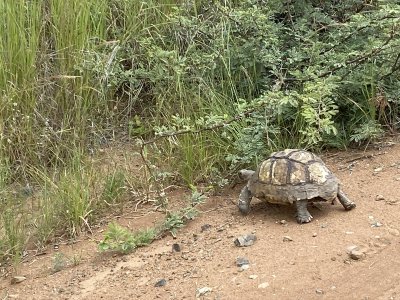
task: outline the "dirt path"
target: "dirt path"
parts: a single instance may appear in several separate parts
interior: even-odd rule
[[[177,238],[167,237],[129,255],[121,257],[97,253],[96,243],[101,237],[103,228],[99,228],[95,235],[74,245],[61,245],[58,251],[70,258],[75,257],[78,263],[51,275],[53,251],[43,256],[31,257],[17,271],[28,278],[20,284],[10,285],[10,278],[2,278],[0,282],[0,297],[25,299],[196,299],[196,290],[207,287],[212,290],[199,297],[203,299],[400,299],[400,196],[399,192],[400,176],[400,146],[395,146],[373,150],[366,153],[350,151],[325,155],[325,161],[341,180],[348,195],[358,205],[355,210],[347,212],[339,205],[322,204],[320,208],[309,208],[314,218],[310,224],[298,225],[295,221],[293,208],[269,205],[259,202],[252,203],[252,212],[247,216],[241,216],[234,204],[238,195],[238,189],[226,191],[221,195],[210,198],[202,210],[207,211],[179,232]],[[159,216],[152,214],[141,217],[127,212],[119,221],[133,229],[145,224],[149,225]],[[238,235],[254,233],[258,239],[251,247],[236,247],[233,242]],[[350,258],[346,249],[354,244],[365,250],[367,256],[357,261]],[[249,259],[249,269],[242,270],[235,265],[238,257]],[[173,243],[180,244],[181,252],[172,252]],[[162,278],[167,283],[160,288],[153,285]],[[374,154],[374,156],[350,161],[366,154]],[[293,241],[284,241],[283,236],[289,236]],[[378,194],[383,196],[383,200],[375,201]],[[202,231],[202,226],[208,224],[208,229]]]

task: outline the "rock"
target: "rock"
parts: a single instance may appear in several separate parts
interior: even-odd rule
[[[324,292],[322,289],[318,289],[318,287],[315,291],[316,293],[321,295],[325,293]]]
[[[312,236],[313,237],[317,237],[317,233],[313,233]]]
[[[258,278],[258,275],[251,275],[250,274],[249,279],[254,279]]]
[[[380,195],[376,195],[375,199],[376,201],[380,201],[385,200],[384,196],[379,194]]]
[[[208,287],[203,287],[196,290],[196,298],[198,298],[205,295],[206,294],[212,291],[212,288]]]
[[[11,284],[15,284],[20,283],[26,280],[27,278],[24,276],[13,276],[11,279]]]
[[[203,232],[209,230],[212,226],[209,224],[205,224],[201,226],[201,232]]]
[[[248,259],[243,257],[238,257],[236,261],[236,265],[239,267],[241,267],[245,265],[250,265],[250,263]]]
[[[172,245],[172,251],[175,252],[180,252],[181,250],[181,248],[179,244],[175,243]]]
[[[282,225],[287,225],[287,221],[286,220],[282,220],[278,222]]]
[[[289,242],[294,240],[289,236],[283,236],[283,241],[285,242]]]
[[[244,265],[239,268],[239,272],[242,272],[250,268],[250,265],[246,264]]]
[[[398,236],[400,235],[400,231],[397,229],[393,228],[389,228],[387,229],[389,233],[390,234],[394,236]]]
[[[347,250],[348,253],[350,258],[354,260],[359,260],[365,257],[366,253],[365,255],[366,250],[365,249],[361,249],[357,246],[353,245],[348,247]]]
[[[164,279],[160,279],[162,280],[157,281],[155,285],[153,286],[157,287],[161,287],[166,285],[167,281]]]
[[[397,205],[399,201],[398,199],[388,199],[384,201],[386,202],[385,203],[389,205]]]
[[[365,257],[365,253],[359,250],[352,250],[349,254],[350,258],[352,258],[354,260],[358,260],[364,257]]]
[[[375,220],[375,221],[371,223],[371,227],[380,227],[384,225],[378,221]]]
[[[246,235],[240,236],[235,239],[234,244],[238,247],[245,247],[253,245],[257,238],[254,234],[250,234]]]
[[[382,171],[384,169],[382,167],[378,167],[374,169],[374,173],[377,173]]]
[[[260,284],[259,283],[258,288],[263,289],[267,288],[268,286],[269,288],[269,283],[267,282],[265,282]]]

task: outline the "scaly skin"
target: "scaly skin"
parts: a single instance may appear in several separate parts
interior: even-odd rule
[[[350,200],[347,196],[343,191],[339,189],[338,192],[337,196],[339,200],[339,201],[343,206],[345,209],[346,210],[351,210],[356,207],[356,204]]]
[[[300,200],[295,202],[297,211],[296,218],[298,223],[303,224],[301,223],[306,223],[310,222],[313,217],[312,216],[308,211],[307,208],[308,200]]]
[[[250,203],[252,199],[252,195],[246,184],[246,186],[242,189],[242,190],[239,197],[238,205],[239,209],[242,214],[248,214],[250,210]]]

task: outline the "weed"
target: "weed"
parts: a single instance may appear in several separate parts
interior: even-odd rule
[[[149,229],[141,230],[137,232],[133,233],[127,229],[121,226],[116,223],[110,223],[106,232],[105,231],[104,239],[99,243],[99,247],[100,251],[115,251],[123,254],[127,254],[131,252],[138,247],[146,245],[152,242],[156,236],[155,229]]]
[[[52,261],[52,273],[55,273],[61,271],[65,268],[67,267],[68,263],[67,257],[62,253],[60,252],[58,252],[53,256]]]
[[[52,258],[52,266],[51,271],[52,273],[56,273],[61,271],[70,266],[76,266],[80,264],[81,263],[81,259],[80,255],[74,254],[71,258],[60,252],[57,252]]]

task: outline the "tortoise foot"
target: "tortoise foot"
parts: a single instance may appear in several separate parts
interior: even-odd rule
[[[353,202],[350,203],[345,206],[345,210],[347,211],[351,210],[356,207],[356,204]]]
[[[250,212],[250,208],[249,205],[244,205],[246,204],[239,203],[238,207],[240,212],[244,215],[246,215]]]
[[[309,223],[313,217],[312,216],[308,211],[307,209],[307,205],[308,201],[306,200],[300,200],[295,202],[297,211],[296,216],[297,222],[301,224],[304,223]]]
[[[307,223],[311,222],[311,221],[313,217],[309,214],[308,216],[306,215],[300,215],[302,216],[297,215],[296,218],[298,223],[300,224]]]

